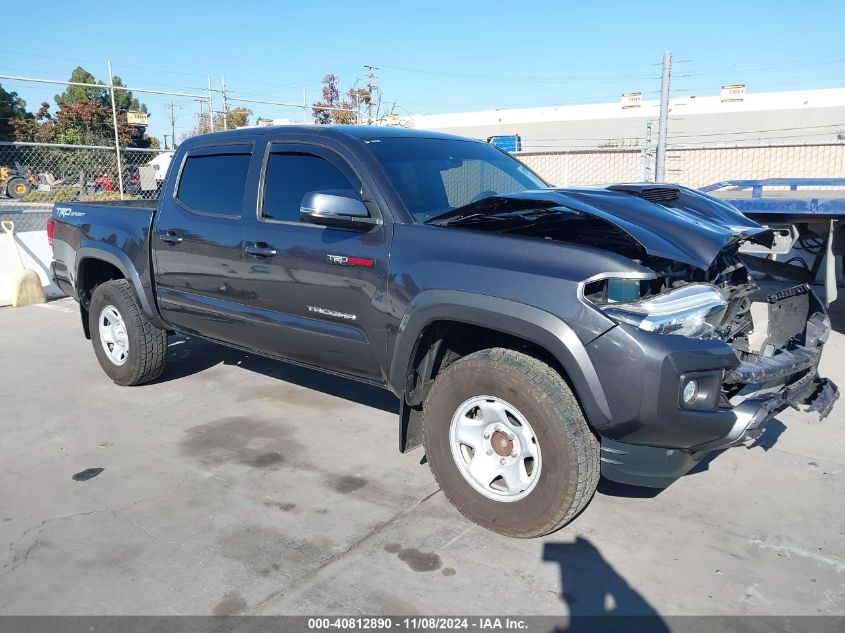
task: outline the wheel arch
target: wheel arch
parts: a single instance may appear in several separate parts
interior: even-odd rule
[[[157,311],[144,289],[144,285],[134,265],[128,255],[115,246],[103,243],[87,244],[84,241],[76,251],[76,260],[74,265],[75,275],[74,285],[82,314],[83,327],[87,338],[90,338],[87,315],[87,309],[91,294],[96,286],[110,279],[122,278],[129,281],[141,305],[144,315],[157,327],[164,328]],[[106,276],[105,271],[116,271],[117,276]]]
[[[400,451],[405,452],[419,445],[422,439],[421,404],[428,389],[426,373],[435,367],[440,350],[434,348],[437,344],[436,328],[442,323],[453,323],[484,329],[516,341],[521,341],[552,359],[565,379],[569,381],[591,424],[598,427],[610,420],[609,406],[599,379],[585,348],[573,330],[558,317],[538,308],[503,298],[451,290],[432,290],[420,293],[402,320],[394,347],[389,377],[390,388],[400,397]]]

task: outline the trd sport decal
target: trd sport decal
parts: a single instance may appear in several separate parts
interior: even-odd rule
[[[330,263],[340,265],[347,266],[374,267],[374,259],[351,257],[340,255],[327,254],[327,258]]]

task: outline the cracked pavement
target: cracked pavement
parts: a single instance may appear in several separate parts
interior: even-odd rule
[[[822,424],[790,410],[769,427],[758,446],[725,451],[658,495],[604,483],[591,504],[573,524],[546,538],[524,541],[494,535],[465,521],[439,493],[419,450],[405,456],[398,454],[396,400],[387,392],[198,341],[171,338],[168,370],[158,383],[137,388],[119,388],[107,380],[82,334],[74,302],[63,300],[40,306],[0,311],[0,614],[502,614],[632,613],[689,614],[845,614],[845,476],[845,406],[840,403]],[[845,386],[845,319],[837,310],[834,331],[822,363],[823,373]],[[105,470],[85,482],[71,476],[91,467]]]

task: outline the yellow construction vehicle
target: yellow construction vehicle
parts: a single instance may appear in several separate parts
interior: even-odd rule
[[[19,199],[27,195],[38,183],[37,179],[32,173],[30,169],[22,166],[18,163],[15,163],[15,167],[0,166],[0,195],[4,193],[11,198]]]

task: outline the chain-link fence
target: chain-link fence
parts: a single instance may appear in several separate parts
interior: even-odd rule
[[[666,166],[666,180],[695,188],[728,180],[744,180],[778,178],[842,178],[845,174],[845,143],[810,145],[768,145],[733,147],[727,146],[670,148],[667,153]]]
[[[13,203],[30,208],[73,200],[91,201],[120,199],[121,184],[118,179],[122,179],[124,199],[156,199],[173,152],[164,150],[120,149],[120,168],[115,147],[0,142],[0,207]]]
[[[561,187],[603,185],[620,182],[633,182],[643,180],[643,159],[641,150],[596,149],[561,152],[523,153],[515,154],[518,158],[550,184]]]
[[[670,147],[667,152],[666,165],[666,180],[695,188],[728,180],[742,180],[776,178],[842,178],[845,174],[845,143],[798,145],[722,146],[696,146]],[[517,154],[518,158],[554,186],[586,186],[646,180],[653,154],[637,149],[596,149],[572,151],[539,153],[527,152]]]
[[[50,210],[40,210],[30,211],[6,209],[0,206],[0,221],[12,221],[14,225],[14,231],[17,233],[46,230],[48,219],[52,215]]]
[[[56,202],[76,200],[115,200],[120,198],[117,153],[113,147],[0,142],[0,209],[14,203],[15,208],[48,209]],[[808,145],[777,145],[732,147],[692,146],[670,148],[667,153],[667,180],[696,188],[727,180],[778,178],[841,178],[845,173],[845,143]],[[647,178],[649,162],[654,156],[637,149],[602,149],[518,154],[519,159],[554,186],[590,186],[639,181]],[[120,174],[125,199],[156,199],[173,153],[167,150],[122,149]],[[478,166],[468,165],[455,172],[473,171],[474,177],[481,178]],[[485,174],[487,181],[495,174]]]

